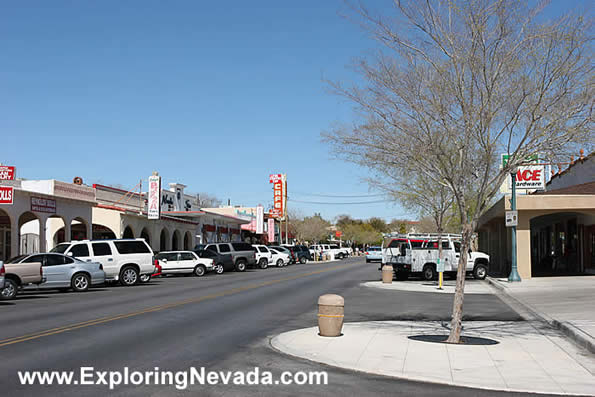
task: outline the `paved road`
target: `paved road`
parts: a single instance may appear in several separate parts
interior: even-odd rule
[[[340,262],[302,265],[203,277],[167,277],[141,286],[99,288],[83,294],[29,291],[14,301],[0,304],[0,394],[16,396],[46,393],[52,395],[109,394],[126,395],[175,395],[189,393],[170,386],[121,386],[112,391],[105,386],[23,386],[18,383],[17,370],[50,370],[79,371],[80,367],[91,366],[100,371],[124,369],[150,371],[156,367],[171,371],[185,370],[192,366],[209,370],[271,370],[276,377],[283,371],[329,371],[329,386],[188,386],[197,395],[334,395],[350,393],[358,395],[453,395],[500,395],[482,391],[398,380],[345,371],[295,359],[273,351],[268,344],[269,337],[287,330],[316,325],[316,298],[323,293],[338,293],[345,296],[347,321],[374,319],[449,319],[452,301],[449,295],[386,291],[360,287],[358,283],[380,277],[376,265],[366,265],[362,259],[352,258]],[[518,316],[494,295],[468,295],[466,299],[466,316],[478,320],[519,320]]]

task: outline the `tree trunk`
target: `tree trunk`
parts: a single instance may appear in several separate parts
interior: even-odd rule
[[[446,342],[456,344],[460,343],[460,339],[462,328],[463,305],[464,299],[464,290],[468,252],[472,233],[472,226],[468,223],[463,224],[463,230],[460,253],[457,274],[456,287],[454,297],[451,324],[451,328],[449,336]]]

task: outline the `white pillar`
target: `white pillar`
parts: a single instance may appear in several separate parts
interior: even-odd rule
[[[19,242],[20,236],[19,229],[17,220],[11,218],[11,227],[10,231],[11,237],[11,247],[10,254],[7,259],[9,259],[20,254],[20,240]]]

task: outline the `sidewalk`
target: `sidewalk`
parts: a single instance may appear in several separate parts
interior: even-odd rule
[[[595,295],[595,276],[578,276],[574,277],[540,277],[522,281],[518,283],[510,283],[505,279],[498,279],[488,278],[488,282],[523,306],[533,315],[559,329],[592,353],[595,353],[595,306],[593,302]]]
[[[464,335],[492,339],[500,343],[489,345],[454,345],[414,340],[408,337],[419,335],[447,335],[447,331],[440,322],[402,321],[372,321],[357,323],[346,323],[343,328],[343,336],[332,338],[319,336],[317,327],[295,330],[278,335],[271,340],[271,345],[278,350],[290,355],[333,366],[359,371],[420,381],[495,390],[542,393],[590,395],[595,394],[595,357],[590,355],[575,359],[581,354],[578,347],[567,342],[559,332],[540,322],[470,321],[464,323]]]
[[[366,287],[386,290],[390,290],[414,292],[434,293],[447,294],[454,294],[455,290],[456,280],[444,280],[442,290],[438,289],[438,282],[432,281],[408,280],[410,281],[394,281],[390,284],[386,284],[381,281],[370,281],[362,283],[361,285]],[[493,294],[493,290],[488,284],[483,281],[473,280],[468,280],[465,284],[465,294]]]

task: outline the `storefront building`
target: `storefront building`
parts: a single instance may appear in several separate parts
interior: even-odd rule
[[[562,275],[595,274],[595,156],[593,153],[572,163],[563,171],[558,171],[546,185],[546,190],[526,195],[517,195],[518,224],[517,229],[517,263],[521,278],[526,279],[537,276]],[[495,274],[506,275],[511,269],[511,232],[505,225],[505,212],[510,209],[510,197],[503,197],[479,219],[479,249],[490,255],[490,271]]]
[[[151,246],[154,251],[177,250],[187,250],[192,249],[198,244],[209,242],[240,241],[240,227],[245,221],[232,217],[209,213],[200,209],[198,198],[194,196],[184,194],[185,185],[171,182],[169,190],[161,189],[161,214],[160,219],[148,219],[147,210],[146,193],[132,192],[113,187],[95,184],[97,199],[97,206],[93,210],[93,222],[94,238],[144,238]]]
[[[3,186],[12,186],[14,193],[13,204],[7,205],[0,205],[0,260],[5,261],[14,256],[22,254],[48,251],[60,242],[87,238],[91,235],[92,209],[96,203],[94,189],[87,186],[53,180],[16,180],[2,182]]]

